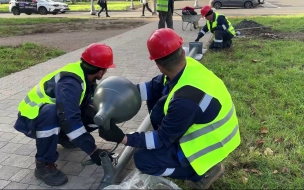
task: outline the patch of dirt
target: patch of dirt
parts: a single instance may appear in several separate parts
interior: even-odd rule
[[[263,25],[251,20],[247,20],[245,19],[243,20],[234,26],[235,29],[241,29],[246,28],[259,27],[263,26]]]
[[[246,37],[251,37],[263,39],[296,39],[300,41],[304,41],[304,33],[300,32],[294,33],[281,32],[277,31],[273,31],[270,26],[265,26],[261,24],[251,20],[248,20],[244,19],[244,20],[238,23],[234,26],[235,30],[240,32],[240,34],[245,36]]]
[[[91,43],[98,42],[125,32],[148,23],[152,21],[148,19],[109,19],[105,20],[97,19],[89,19],[89,20],[81,22],[60,23],[52,24],[41,24],[26,26],[18,26],[22,31],[21,35],[17,36],[13,36],[4,38],[0,38],[0,44],[3,45],[15,46],[26,42],[30,42],[60,49],[66,52],[70,52],[80,48],[88,45]]]

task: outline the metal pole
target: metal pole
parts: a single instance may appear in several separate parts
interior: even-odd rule
[[[197,8],[199,7],[198,2],[198,0],[195,0],[195,2],[194,7]]]
[[[157,7],[156,1],[158,0],[153,0],[154,9],[152,15],[157,15],[157,8],[156,5]]]
[[[90,14],[92,15],[96,15],[96,13],[94,5],[94,0],[91,0],[91,9]]]
[[[197,54],[198,51],[198,47],[193,47],[190,51],[188,55],[189,56],[193,58],[195,58]]]
[[[131,9],[135,10],[133,9],[135,9],[134,5],[133,0],[131,0],[130,10]]]
[[[120,156],[118,160],[118,163],[116,167],[114,168],[112,164],[111,165],[102,165],[104,170],[104,175],[98,188],[98,189],[102,189],[112,184],[115,184],[118,176],[122,173],[122,171],[126,166],[130,160],[136,148],[131,147],[127,146],[128,147],[125,147]],[[151,126],[150,117],[150,115],[148,114],[140,125],[136,131],[137,132],[144,132],[148,131]],[[107,155],[103,155],[103,156],[109,160],[108,156]]]

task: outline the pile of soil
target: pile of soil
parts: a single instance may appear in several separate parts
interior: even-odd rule
[[[250,37],[262,39],[269,39],[273,40],[278,39],[296,39],[300,41],[304,41],[304,32],[290,33],[275,31],[272,30],[271,27],[266,27],[263,25],[252,20],[247,20],[245,19],[238,23],[234,26],[235,30],[240,32],[240,35],[244,35],[246,37]],[[262,28],[255,28],[257,27],[264,27]]]
[[[252,20],[247,20],[245,19],[238,23],[234,26],[235,30],[236,30],[240,29],[240,33],[243,35],[247,36],[256,37],[264,39],[276,39],[280,38],[280,36],[275,34],[271,31],[271,28],[256,28],[259,27],[263,27],[264,25],[258,23]],[[246,30],[241,30],[241,29],[245,29]],[[250,29],[251,28],[253,29]]]
[[[256,27],[262,27],[263,25],[251,20],[248,20],[244,19],[244,20],[235,25],[234,28],[237,29],[249,28]]]

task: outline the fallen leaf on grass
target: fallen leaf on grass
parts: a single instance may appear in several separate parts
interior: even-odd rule
[[[288,169],[286,167],[282,167],[281,170],[282,173],[284,173],[288,172]]]
[[[255,63],[260,61],[261,60],[257,60],[253,59],[252,62]]]
[[[261,134],[267,134],[268,132],[267,128],[263,126],[261,129]]]
[[[261,139],[257,141],[257,145],[263,145],[265,141]]]
[[[273,155],[273,151],[269,148],[266,148],[264,152],[264,153],[267,157],[268,155],[272,156]]]
[[[246,172],[256,173],[260,175],[264,174],[263,173],[256,169],[250,169],[244,168],[243,170]]]
[[[252,103],[251,105],[251,114],[254,115],[256,114],[256,109]]]
[[[274,140],[275,143],[279,143],[283,142],[283,138],[278,138]]]
[[[248,181],[248,178],[247,178],[243,176],[242,175],[242,179],[241,177],[243,184],[245,184],[246,185]]]
[[[253,173],[258,173],[256,174],[262,175],[262,172],[259,172],[261,171],[254,169],[249,170]]]
[[[267,121],[262,121],[261,124],[266,124]]]
[[[275,170],[274,169],[273,174],[277,174],[278,172],[278,170]]]

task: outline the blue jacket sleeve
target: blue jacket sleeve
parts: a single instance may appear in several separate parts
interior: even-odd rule
[[[216,30],[227,30],[229,27],[227,20],[225,17],[226,16],[220,15],[219,15],[217,19],[217,23]]]
[[[126,134],[128,139],[126,145],[129,146],[140,148],[153,149],[157,149],[170,146],[173,142],[177,140],[192,126],[196,119],[199,113],[199,106],[195,103],[189,100],[185,99],[175,99],[169,104],[168,112],[164,118],[158,130],[151,131],[144,133],[140,133],[136,132],[131,134]]]
[[[197,40],[199,40],[201,38],[209,31],[207,25],[205,25],[200,31],[198,34]]]
[[[163,85],[164,80],[164,76],[163,74],[155,77],[150,81],[148,82],[143,82],[136,85],[141,95],[142,101],[146,101],[157,100],[162,97],[162,92],[164,88],[164,83]]]
[[[82,122],[81,115],[81,111],[79,107],[80,97],[81,97],[82,89],[81,84],[77,80],[72,77],[68,76],[69,77],[64,77],[59,80],[56,86],[56,97],[57,115],[59,119],[60,128],[64,131],[71,141],[82,150],[88,154],[90,154],[96,149],[95,140],[91,134],[87,132]]]

